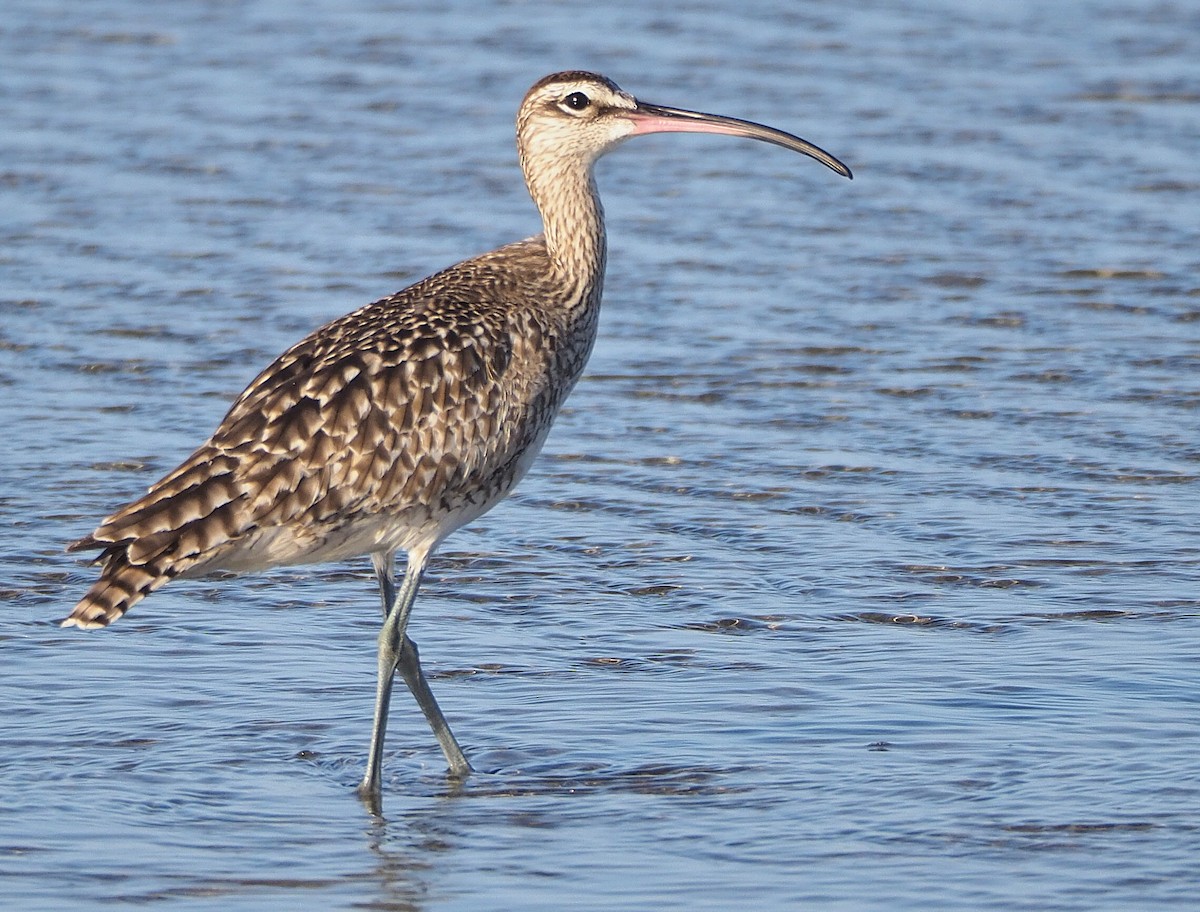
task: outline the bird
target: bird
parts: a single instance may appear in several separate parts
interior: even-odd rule
[[[172,579],[371,556],[384,617],[378,638],[375,706],[366,769],[356,792],[377,813],[391,685],[398,674],[417,701],[446,759],[448,778],[460,780],[473,770],[429,688],[406,625],[429,559],[446,537],[499,503],[529,470],[565,400],[582,374],[596,336],[607,252],[604,218],[594,176],[596,160],[633,136],[671,132],[713,133],[761,140],[809,156],[849,179],[851,169],[823,149],[797,136],[749,121],[641,102],[602,75],[575,69],[544,76],[527,91],[517,114],[519,164],[542,223],[542,233],[461,262],[314,330],[258,374],[234,402],[212,435],[144,495],[104,518],[94,532],[68,545],[70,552],[98,550],[99,575],[61,626],[104,628]],[[396,558],[405,556],[404,576],[396,586]]]

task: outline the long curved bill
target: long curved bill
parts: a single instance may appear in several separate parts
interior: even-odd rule
[[[770,127],[735,118],[661,106],[638,101],[636,108],[627,115],[634,125],[634,135],[668,132],[691,132],[720,134],[745,137],[772,143],[812,157],[844,177],[852,179],[851,170],[834,156],[804,139]]]

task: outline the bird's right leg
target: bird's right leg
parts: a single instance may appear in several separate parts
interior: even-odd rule
[[[395,596],[394,572],[392,568],[393,554],[372,555],[385,607],[385,619],[379,635],[377,692],[371,741],[365,775],[358,788],[358,793],[369,805],[373,812],[378,811],[381,788],[380,781],[382,758],[393,679],[400,663],[408,618],[420,584],[428,554],[417,552],[409,555],[404,578],[399,593]]]
[[[420,665],[419,654],[416,643],[406,636],[400,658],[398,671],[417,701],[440,745],[448,764],[450,777],[463,778],[473,770],[461,749],[431,691]]]
[[[379,675],[374,726],[367,770],[358,792],[378,812],[382,755],[393,676],[398,672],[419,704],[448,762],[450,775],[461,778],[472,770],[437,703],[420,666],[419,653],[415,643],[405,633],[407,619],[424,571],[427,554],[410,554],[403,583],[398,598],[395,589],[394,554],[373,554],[373,562],[379,584],[385,622],[379,638]]]
[[[419,651],[415,642],[405,634],[397,670],[414,696],[438,741],[447,761],[450,775],[454,777],[462,777],[471,772],[472,768],[451,730],[429,686],[420,664]],[[395,599],[394,554],[373,554],[372,560],[380,588],[382,607],[385,620]]]

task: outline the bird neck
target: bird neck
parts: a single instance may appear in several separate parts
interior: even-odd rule
[[[603,279],[606,260],[606,239],[603,211],[590,165],[573,162],[562,162],[557,167],[526,172],[530,192],[542,218],[546,245],[551,264],[561,279],[585,299],[598,298]]]

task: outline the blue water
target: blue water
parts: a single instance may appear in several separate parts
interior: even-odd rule
[[[15,0],[0,21],[0,593],[0,906],[16,909],[728,910],[1081,910],[1194,909],[1200,887],[1200,543],[1200,282],[1200,11],[1192,3],[872,3],[652,4],[303,2],[54,4]],[[853,184],[781,149],[719,137],[667,136],[635,140],[599,166],[612,247],[600,343],[539,462],[512,500],[447,541],[418,600],[412,627],[442,706],[480,773],[452,788],[420,714],[398,693],[390,728],[381,819],[357,802],[373,697],[377,600],[367,561],[169,585],[105,633],[57,628],[96,571],[61,549],[190,453],[260,366],[313,327],[448,263],[538,230],[515,164],[511,118],[529,83],[566,66],[600,70],[643,99],[756,119],[810,138],[855,168]]]

